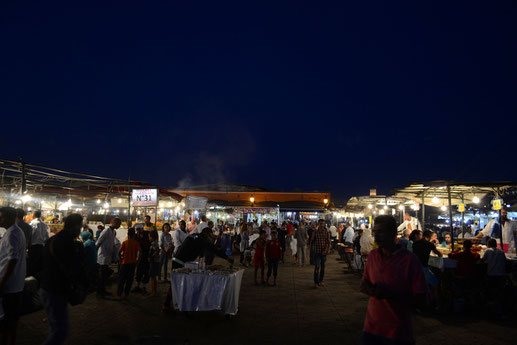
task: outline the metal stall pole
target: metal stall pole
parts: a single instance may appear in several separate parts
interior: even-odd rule
[[[423,192],[422,195],[422,227],[422,231],[425,231],[425,192]]]
[[[448,184],[447,189],[448,196],[449,210],[450,227],[451,239],[451,251],[455,250],[454,249],[454,235],[452,210],[452,206],[451,195],[450,187]]]
[[[127,219],[128,229],[129,229],[131,221],[131,211],[130,213],[131,207],[131,192],[129,188],[128,189],[128,214]]]
[[[504,253],[503,236],[503,232],[502,217],[502,208],[504,205],[504,201],[501,194],[500,188],[497,188],[497,194],[498,196],[501,200],[501,207],[499,210],[499,217],[500,235],[500,239],[501,249]]]

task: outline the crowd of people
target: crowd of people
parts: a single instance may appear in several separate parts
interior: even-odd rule
[[[139,293],[153,297],[158,295],[158,282],[168,283],[169,270],[184,267],[185,263],[199,259],[210,266],[217,255],[232,264],[234,248],[240,252],[240,264],[254,267],[254,284],[260,286],[277,286],[279,265],[314,266],[314,289],[325,286],[325,268],[328,255],[335,250],[351,271],[364,271],[360,290],[371,297],[364,327],[363,344],[374,344],[389,338],[412,343],[411,310],[414,306],[438,308],[444,305],[443,282],[447,275],[428,266],[430,255],[443,256],[437,248],[451,246],[451,234],[423,230],[418,220],[408,215],[398,227],[392,216],[378,216],[372,226],[362,225],[355,229],[350,222],[329,224],[322,219],[315,221],[287,221],[279,225],[274,221],[225,223],[219,220],[215,223],[202,214],[198,222],[181,220],[174,224],[164,223],[160,235],[149,216],[129,227],[126,238],[121,242],[117,237],[117,231],[123,222],[115,216],[107,227],[99,226],[95,234],[80,214],[72,214],[64,219],[63,229],[53,235],[42,219],[40,211],[35,211],[29,225],[24,221],[25,211],[4,206],[0,211],[0,226],[7,230],[0,242],[0,328],[2,344],[14,344],[22,294],[26,276],[34,276],[39,283],[39,294],[48,319],[49,334],[45,344],[61,344],[68,335],[68,306],[82,303],[89,292],[95,291],[98,297],[121,300],[128,299],[131,293]],[[454,293],[468,301],[477,299],[473,287],[480,287],[480,262],[485,264],[486,291],[490,299],[493,312],[501,314],[504,308],[500,292],[506,281],[506,258],[495,239],[507,228],[513,229],[514,224],[504,214],[499,224],[491,223],[472,237],[483,237],[489,247],[482,258],[472,249],[472,242],[465,236],[462,250],[450,252],[449,258],[458,262],[453,275]],[[162,307],[166,313],[171,307],[172,293],[170,285]],[[108,282],[115,279],[115,292],[108,291]],[[398,315],[392,321],[389,315]]]

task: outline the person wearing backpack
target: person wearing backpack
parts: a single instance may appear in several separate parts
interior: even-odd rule
[[[82,264],[82,259],[76,245],[75,240],[79,235],[81,231],[83,219],[80,214],[72,214],[65,218],[65,228],[45,242],[45,246],[43,250],[43,270],[41,275],[40,288],[40,295],[47,315],[49,326],[49,334],[46,340],[43,344],[62,344],[65,340],[69,332],[68,311],[67,307],[68,303],[74,305],[82,303],[86,296],[87,289],[84,282],[86,277],[86,272]]]

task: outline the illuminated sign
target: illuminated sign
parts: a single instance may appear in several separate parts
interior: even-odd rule
[[[158,189],[132,189],[132,206],[137,207],[153,207],[158,205]]]

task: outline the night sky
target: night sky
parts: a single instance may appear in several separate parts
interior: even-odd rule
[[[370,187],[377,187],[381,194],[414,181],[442,179],[467,180],[517,180],[516,146],[517,104],[517,7],[514,1],[374,2],[324,1],[264,2],[174,1],[120,2],[116,5],[68,8],[30,5],[3,1],[0,10],[0,111],[2,122],[1,158],[16,159],[21,155],[27,162],[110,177],[138,179],[169,187],[221,182],[256,185],[279,190],[328,190],[341,197],[367,194]]]

